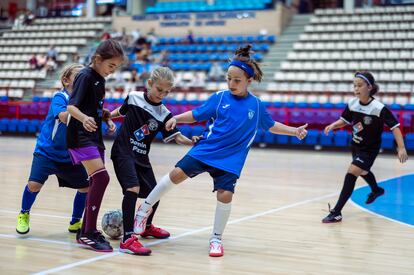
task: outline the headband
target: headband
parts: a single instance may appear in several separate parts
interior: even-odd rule
[[[372,86],[371,82],[368,80],[368,78],[361,74],[357,74],[354,76],[362,79],[370,86]]]
[[[231,66],[235,66],[240,68],[241,69],[245,72],[246,72],[249,77],[254,77],[255,74],[253,68],[249,65],[248,64],[238,60],[234,60],[229,64],[229,68]]]

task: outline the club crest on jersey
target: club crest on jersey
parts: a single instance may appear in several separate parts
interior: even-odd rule
[[[146,135],[149,135],[150,133],[148,126],[148,125],[144,124],[146,125],[144,125],[139,129],[134,132],[135,138],[138,140],[136,141],[140,141],[144,139]]]
[[[356,123],[358,124],[353,125],[353,133],[355,134],[361,132],[364,128],[361,122]]]
[[[365,116],[363,119],[364,124],[366,125],[370,125],[372,122],[372,118],[368,116]]]
[[[251,120],[254,116],[255,112],[253,110],[249,109],[248,112],[248,118]]]
[[[153,131],[157,130],[158,126],[158,124],[156,120],[154,119],[150,119],[149,118],[148,123],[149,130]]]

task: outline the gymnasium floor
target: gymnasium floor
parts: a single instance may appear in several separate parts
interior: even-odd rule
[[[386,189],[386,194],[381,198],[367,210],[363,202],[368,192],[363,181],[359,180],[353,198],[357,203],[348,202],[343,211],[344,220],[341,224],[323,225],[320,220],[327,214],[327,203],[335,204],[350,158],[350,153],[305,151],[253,148],[250,153],[234,197],[232,213],[224,237],[225,256],[221,258],[208,258],[208,244],[215,207],[215,201],[210,178],[204,175],[191,179],[174,189],[163,198],[154,223],[169,230],[173,234],[170,239],[160,241],[149,239],[142,242],[153,250],[152,255],[147,257],[127,255],[116,252],[103,254],[81,248],[76,244],[74,235],[67,232],[74,191],[69,189],[59,189],[55,178],[51,177],[39,195],[31,213],[31,229],[28,235],[20,236],[15,232],[16,216],[20,208],[21,194],[28,177],[35,142],[34,138],[4,137],[0,138],[0,180],[1,184],[0,229],[0,274],[24,274],[28,273],[45,274],[110,274],[255,274],[414,274],[414,229],[412,224],[413,190],[413,179],[414,163],[410,160],[402,166],[395,155],[379,155],[373,169],[377,178]],[[183,146],[155,143],[152,148],[151,157],[157,178],[167,173],[188,149]],[[102,205],[100,216],[107,210],[121,207],[121,190],[114,174],[111,161],[107,155],[107,167],[110,172],[111,180]],[[378,210],[384,208],[398,210],[400,216],[393,216]],[[119,247],[119,241],[111,241],[115,249]],[[108,154],[111,146],[110,140],[107,144]],[[397,219],[402,216],[411,218]]]

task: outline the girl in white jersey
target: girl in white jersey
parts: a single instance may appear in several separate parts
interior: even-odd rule
[[[173,117],[166,124],[166,130],[173,129],[177,123],[191,123],[208,120],[207,125],[201,140],[177,163],[175,168],[168,174],[164,176],[137,211],[134,227],[135,234],[139,234],[145,231],[146,219],[150,215],[152,208],[166,192],[189,177],[193,177],[207,171],[214,180],[214,191],[217,191],[217,204],[214,225],[210,243],[210,256],[215,257],[223,256],[222,235],[229,217],[231,208],[231,203],[236,183],[239,177],[251,145],[259,129],[264,129],[276,134],[282,134],[296,136],[302,140],[307,134],[306,125],[297,128],[287,126],[278,122],[273,121],[260,100],[248,91],[248,87],[254,80],[260,82],[262,78],[262,72],[255,60],[250,57],[252,46],[248,45],[237,50],[229,66],[227,73],[227,79],[228,89],[214,93],[203,105],[185,113]]]

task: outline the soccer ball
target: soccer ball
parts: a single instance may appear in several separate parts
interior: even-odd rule
[[[123,221],[122,212],[119,208],[114,210],[110,210],[105,213],[102,219],[102,228],[105,234],[109,236],[110,238],[115,239],[119,238],[123,233]]]

